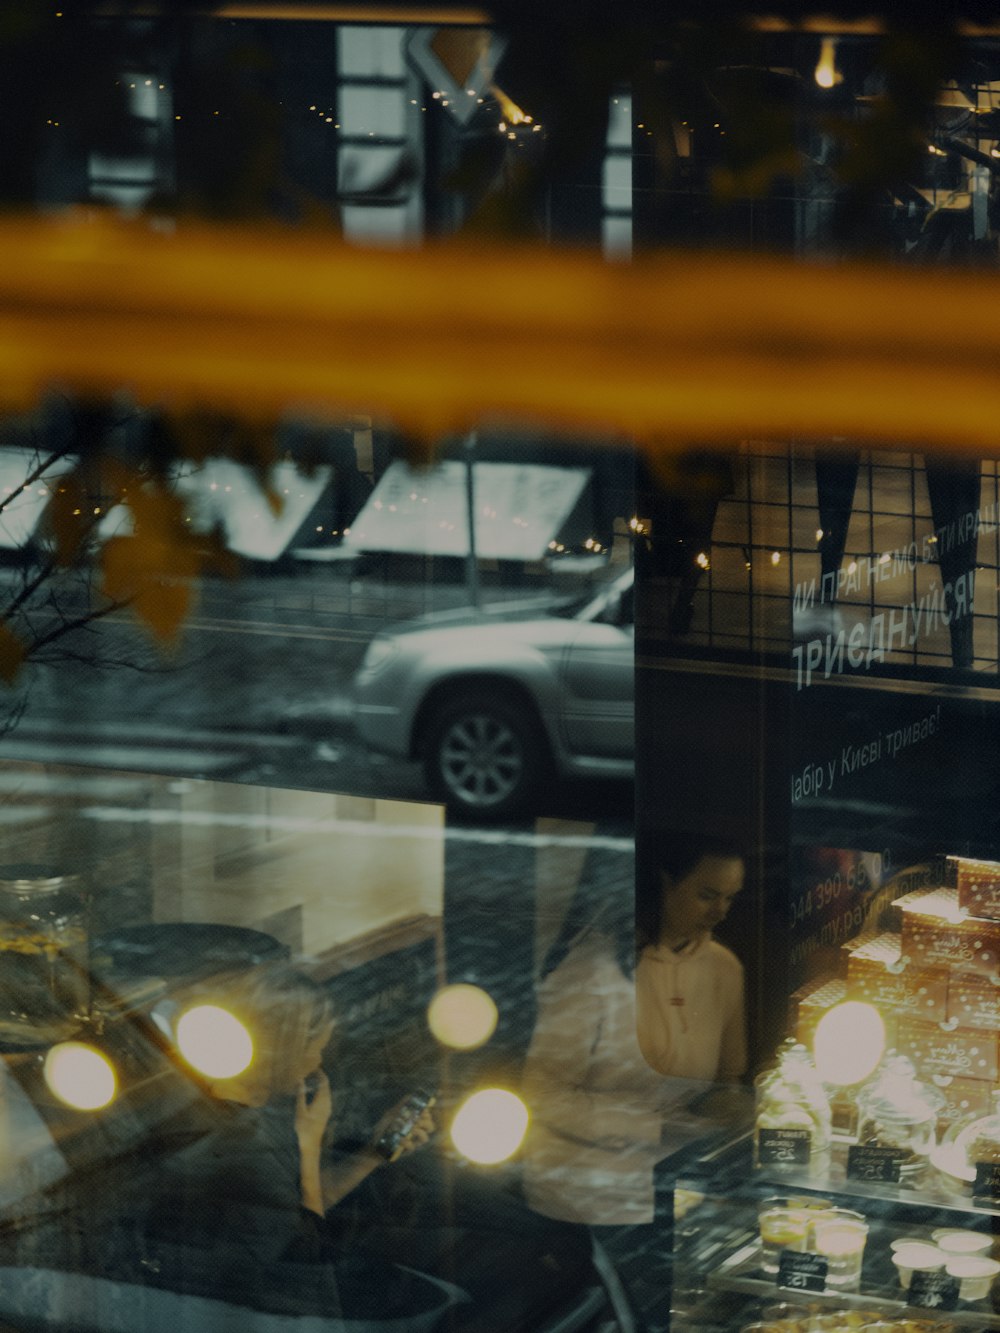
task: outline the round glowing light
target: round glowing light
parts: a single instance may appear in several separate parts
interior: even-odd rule
[[[442,1045],[461,1050],[471,1050],[484,1044],[494,1033],[498,1020],[498,1009],[492,997],[478,986],[462,983],[447,986],[438,991],[429,1005],[427,1019],[432,1034]]]
[[[824,1014],[817,1025],[813,1040],[813,1052],[816,1068],[824,1082],[840,1086],[855,1084],[868,1077],[878,1065],[884,1052],[886,1039],[885,1025],[878,1010],[872,1005],[857,1001],[848,1001],[835,1006]]]
[[[176,1024],[176,1038],[178,1047],[185,1060],[201,1073],[213,1078],[231,1078],[244,1072],[252,1062],[254,1053],[252,1038],[243,1024],[230,1012],[218,1006],[207,1004],[196,1006],[186,1011]]]
[[[771,563],[775,565],[779,564],[781,559],[781,553],[778,551],[773,551],[771,555]]]
[[[456,1149],[470,1161],[484,1165],[494,1165],[509,1159],[520,1147],[528,1128],[529,1118],[527,1107],[513,1092],[491,1087],[472,1094],[458,1110],[451,1127],[451,1139]]]
[[[54,1095],[67,1105],[80,1110],[97,1110],[109,1105],[116,1095],[117,1078],[113,1067],[107,1057],[93,1047],[81,1042],[65,1042],[52,1047],[45,1059],[43,1073],[47,1085]]]

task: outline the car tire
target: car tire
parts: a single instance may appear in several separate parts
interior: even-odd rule
[[[539,785],[548,763],[538,720],[530,706],[485,690],[469,690],[440,704],[432,713],[425,728],[421,750],[427,784],[433,796],[457,814],[469,818],[494,819],[522,812]]]

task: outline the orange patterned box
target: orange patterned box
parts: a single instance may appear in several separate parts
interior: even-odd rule
[[[1000,921],[1000,862],[985,861],[959,857],[948,857],[949,867],[954,869],[959,906],[977,917]]]
[[[900,936],[889,932],[844,946],[848,955],[847,972],[847,992],[849,998],[870,1003],[880,1010],[885,1018],[891,1015],[919,1017],[931,1022],[941,1022],[947,1019],[948,971],[945,967],[918,967],[911,964],[902,956]]]
[[[923,1079],[952,1078],[966,1078],[995,1082],[998,1074],[998,1038],[996,1033],[956,1028],[952,1030],[916,1019],[904,1018],[899,1020],[898,1049],[912,1060]]]
[[[821,1018],[832,1008],[849,998],[846,980],[839,978],[824,977],[802,987],[791,996],[791,1020],[789,1027],[797,1041],[811,1049],[816,1028]],[[895,1014],[883,1009],[882,1016],[885,1027],[887,1048],[895,1046],[897,1033],[897,1020]]]
[[[954,973],[950,979],[948,990],[948,1019],[962,1028],[970,1028],[996,1032],[1000,1031],[1000,987],[990,978],[968,974]]]
[[[1000,970],[1000,921],[993,921],[973,916],[959,905],[957,888],[940,888],[918,890],[894,901],[893,906],[902,909],[902,951],[910,963],[918,968],[940,966],[959,972],[973,972],[990,975]]]
[[[846,999],[846,984],[842,979],[825,977],[806,984],[793,994],[793,1021],[796,1040],[811,1048],[812,1038],[819,1020],[830,1008]]]

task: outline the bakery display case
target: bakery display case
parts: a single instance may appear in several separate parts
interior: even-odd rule
[[[1000,1082],[998,1078],[1000,865],[949,855],[931,858],[920,870],[921,887],[875,895],[860,932],[841,945],[836,974],[824,970],[792,996],[788,1035],[755,1082],[754,1107],[745,1124],[682,1172],[675,1192],[675,1327],[702,1330],[912,1329],[1000,1329]]]

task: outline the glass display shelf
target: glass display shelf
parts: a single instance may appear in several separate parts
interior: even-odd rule
[[[981,1237],[985,1257],[993,1257],[995,1224],[990,1224],[1000,1206],[974,1205],[971,1200],[886,1183],[851,1180],[834,1166],[826,1180],[752,1167],[748,1137],[742,1133],[689,1164],[675,1179],[674,1264],[674,1326],[684,1330],[735,1330],[767,1317],[778,1306],[822,1312],[867,1312],[873,1320],[911,1321],[915,1327],[937,1320],[952,1329],[1000,1329],[1000,1281],[987,1281],[973,1298],[974,1284],[967,1284],[965,1299],[958,1279],[939,1270],[938,1280],[945,1290],[942,1304],[936,1304],[942,1290],[931,1276],[918,1278],[911,1299],[894,1256],[893,1242],[934,1245],[934,1233],[943,1229]],[[845,1286],[829,1284],[821,1273],[814,1283],[796,1287],[801,1275],[784,1271],[764,1271],[758,1212],[765,1200],[777,1198],[808,1202],[823,1216],[821,1205],[862,1218],[867,1230],[859,1281]]]
[[[750,1182],[769,1193],[833,1194],[862,1201],[908,1204],[918,1208],[972,1215],[1000,1217],[1000,1200],[972,1196],[971,1189],[965,1191],[949,1187],[933,1169],[928,1171],[928,1179],[919,1185],[876,1181],[848,1177],[848,1151],[854,1141],[834,1136],[830,1167],[825,1173],[818,1174],[804,1166],[800,1171],[791,1166],[778,1169],[752,1166],[749,1145],[750,1130],[742,1129],[714,1144],[711,1150],[684,1164],[676,1177],[691,1188],[704,1190],[710,1180],[713,1188],[732,1189],[739,1182]]]
[[[860,1289],[856,1292],[837,1289],[799,1293],[760,1270],[761,1248],[758,1238],[754,1237],[729,1254],[714,1270],[705,1275],[705,1285],[709,1291],[716,1290],[742,1294],[772,1301],[804,1294],[810,1304],[831,1309],[862,1309],[879,1313],[888,1318],[926,1319],[937,1312],[933,1306],[911,1305],[901,1292],[888,1250],[873,1263],[866,1260]],[[1000,1318],[987,1298],[976,1301],[960,1301],[957,1308],[945,1311],[948,1322],[959,1327],[979,1329],[1000,1329]]]

